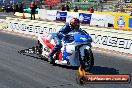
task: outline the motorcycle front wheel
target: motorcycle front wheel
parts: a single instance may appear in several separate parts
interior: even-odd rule
[[[93,54],[91,49],[84,49],[84,53],[85,55],[83,59],[82,58],[83,64],[82,66],[84,66],[85,71],[88,72],[92,70],[94,63],[94,59]]]
[[[42,48],[43,48],[42,44],[38,41],[38,51],[41,56],[42,53]]]

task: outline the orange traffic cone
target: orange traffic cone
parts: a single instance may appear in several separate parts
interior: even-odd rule
[[[26,19],[24,12],[23,13],[22,19]]]

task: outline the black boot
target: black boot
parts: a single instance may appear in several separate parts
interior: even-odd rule
[[[53,64],[54,66],[55,62],[54,58],[50,57],[49,56],[48,61],[51,63],[49,64]]]

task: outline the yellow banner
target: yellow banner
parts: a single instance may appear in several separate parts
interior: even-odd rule
[[[116,29],[120,29],[123,30],[121,29],[126,30],[132,30],[132,15],[131,17],[129,13],[117,12],[95,12],[98,14],[109,14],[114,15],[114,28]]]
[[[116,14],[114,20],[114,28],[117,29],[130,30],[132,30],[131,24],[131,20],[130,19],[132,18],[131,15],[130,17],[128,13],[128,15],[124,14]]]

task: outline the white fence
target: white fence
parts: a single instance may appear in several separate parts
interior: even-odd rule
[[[74,17],[75,17],[79,18],[82,24],[86,24],[98,26],[103,27],[108,27],[108,24],[114,25],[114,16],[109,14],[97,14],[91,13],[93,14],[89,13],[77,12],[64,12],[55,10],[51,10],[39,9],[38,14],[39,18],[41,19],[53,21],[57,20],[58,21],[62,21],[69,22],[70,19]]]

